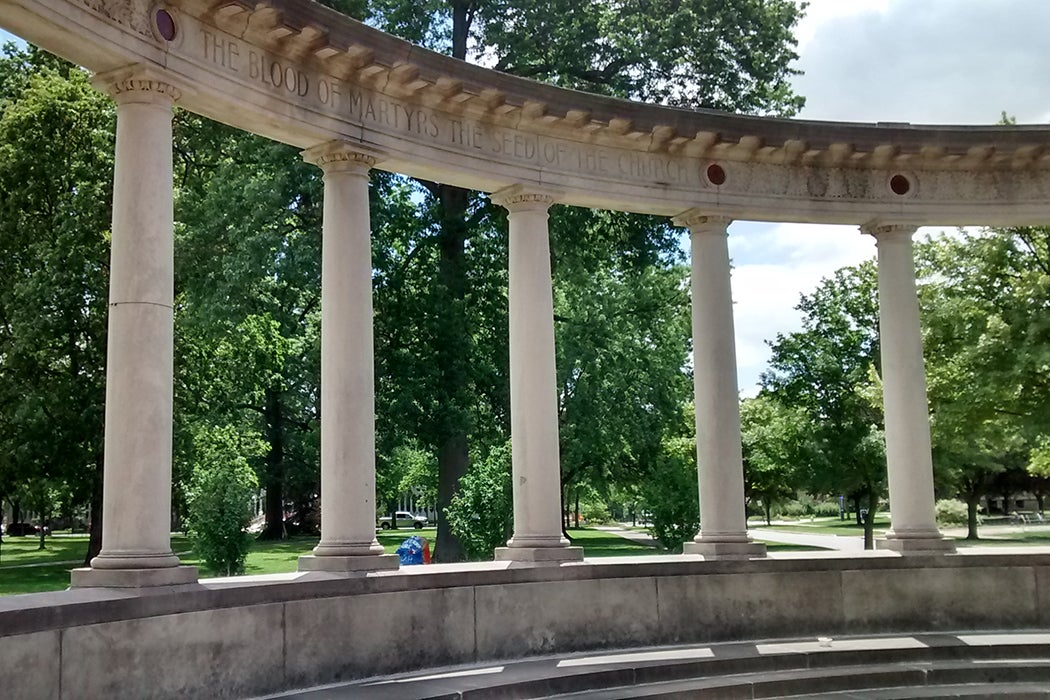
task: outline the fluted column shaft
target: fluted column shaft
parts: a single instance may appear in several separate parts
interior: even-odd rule
[[[919,312],[913,260],[912,239],[916,226],[873,225],[862,229],[876,239],[878,251],[878,271],[881,361],[884,398],[885,438],[892,528],[878,548],[906,550],[953,550],[937,529],[936,521],[930,429]]]
[[[730,268],[727,237],[730,220],[690,211],[675,219],[690,230],[694,381],[701,530],[685,551],[716,557],[760,556],[764,554],[764,545],[753,543],[747,533],[746,522],[740,420]]]
[[[300,569],[346,571],[397,568],[397,556],[386,556],[375,536],[375,423],[371,237],[368,193],[369,171],[378,159],[341,142],[331,142],[304,152],[304,159],[319,166],[324,172],[322,255],[321,366],[321,538],[312,555],[300,559]]]
[[[492,195],[492,200],[509,211],[509,310],[510,380],[514,522],[513,535],[506,548],[497,549],[497,558],[534,561],[582,559],[582,549],[570,546],[561,533],[560,462],[552,286],[548,225],[548,208],[554,201],[552,195],[512,188]]]

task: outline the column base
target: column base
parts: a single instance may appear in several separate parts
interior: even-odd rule
[[[298,570],[302,572],[310,572],[319,571],[332,573],[363,574],[370,572],[396,570],[400,567],[400,558],[395,554],[366,555],[354,556],[316,556],[311,554],[300,556],[298,562]]]
[[[385,554],[385,548],[375,540],[370,543],[329,543],[322,541],[310,552],[319,558],[340,557],[368,557],[381,556]]]
[[[584,557],[583,547],[574,546],[561,546],[559,547],[498,547],[494,551],[496,561],[526,562],[536,564],[550,563],[555,564],[570,561],[582,561]]]
[[[194,566],[180,566],[171,567],[134,569],[100,569],[87,567],[73,569],[71,573],[71,588],[141,588],[193,584],[198,582],[198,568]]]
[[[741,541],[694,541],[683,544],[683,554],[701,555],[708,559],[733,560],[743,560],[755,558],[764,558],[767,554],[767,549],[764,543],[747,540]]]
[[[893,551],[905,556],[912,555],[936,555],[951,554],[956,552],[955,541],[935,533],[928,537],[896,537],[891,533],[884,538],[876,539],[876,550]]]

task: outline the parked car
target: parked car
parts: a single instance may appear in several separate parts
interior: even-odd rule
[[[416,529],[422,529],[428,522],[428,517],[421,515],[415,515],[407,511],[398,511],[395,513],[396,519],[396,527],[413,527]],[[379,518],[379,527],[384,530],[391,528],[391,517],[388,515]]]
[[[40,530],[34,525],[22,522],[24,523],[8,523],[6,530],[6,534],[10,536],[26,536],[38,534]]]

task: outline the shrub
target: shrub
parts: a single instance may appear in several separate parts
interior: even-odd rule
[[[258,440],[244,438],[231,426],[204,428],[194,436],[195,461],[187,495],[187,532],[194,550],[208,567],[216,572],[230,575],[243,574],[245,560],[251,544],[251,536],[247,530],[253,516],[251,502],[258,487],[256,475],[248,463],[248,458],[258,446]]]
[[[641,508],[650,512],[652,534],[668,551],[681,552],[683,543],[689,540],[698,532],[701,522],[699,507],[695,441],[690,438],[675,438],[664,441],[650,477],[641,489]]]
[[[509,442],[492,449],[484,458],[473,460],[468,472],[460,481],[460,490],[452,500],[445,513],[451,529],[463,547],[467,557],[473,560],[492,559],[495,548],[504,545],[511,534],[513,521],[513,504],[511,486],[511,449]]]
[[[581,515],[588,524],[603,524],[613,521],[609,511],[604,502],[596,500],[588,500],[581,503]]]
[[[816,504],[813,508],[813,512],[816,516],[823,517],[838,517],[840,514],[840,508],[837,501],[825,501]]]
[[[937,501],[935,505],[937,523],[944,525],[966,525],[968,521],[968,515],[967,504],[961,501],[953,499],[942,499]]]
[[[806,507],[796,500],[792,500],[780,504],[773,510],[773,517],[779,517],[798,518],[806,514]]]

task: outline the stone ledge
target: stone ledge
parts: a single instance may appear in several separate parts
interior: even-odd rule
[[[684,543],[683,548],[683,554],[694,555],[703,555],[705,559],[726,560],[743,560],[755,558],[765,558],[767,554],[766,544],[759,542],[703,542],[693,541]]]
[[[198,569],[194,566],[176,566],[172,567],[145,569],[97,569],[88,567],[73,569],[71,573],[71,588],[109,588],[132,589],[150,587],[177,586],[198,583]]]
[[[540,564],[545,563],[556,563],[577,561],[581,563],[584,559],[583,547],[575,546],[566,546],[562,547],[500,547],[495,549],[495,560],[505,562],[524,562]]]
[[[876,539],[876,549],[879,550],[896,552],[904,556],[956,554],[956,545],[953,539],[944,537],[932,538],[898,538],[889,537]]]
[[[388,571],[397,570],[400,566],[400,558],[395,554],[348,556],[317,556],[313,554],[300,556],[298,562],[299,571],[311,572],[320,571],[332,573],[363,574],[374,571]]]

